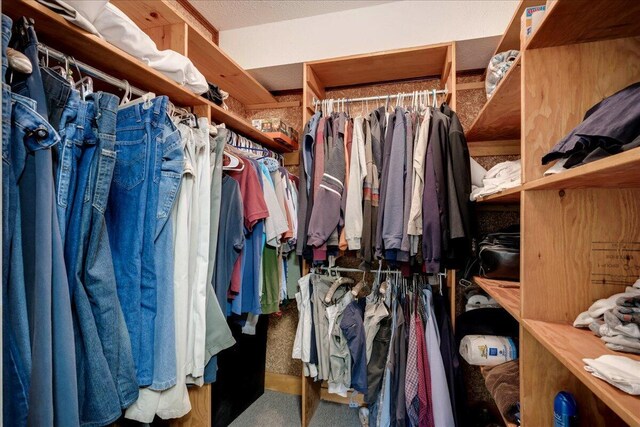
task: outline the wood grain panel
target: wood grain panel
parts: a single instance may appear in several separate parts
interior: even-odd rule
[[[551,189],[584,188],[640,188],[640,147],[632,150],[574,168],[561,173],[545,177],[531,181],[524,185],[524,189]]]
[[[192,406],[192,410],[182,418],[171,420],[169,424],[173,427],[211,427],[212,423],[211,416],[211,385],[205,385],[201,387],[189,387],[189,397]]]
[[[150,28],[146,30],[147,35],[155,42],[159,50],[164,50],[168,49],[173,50],[183,55],[187,56],[187,37],[188,27],[186,23],[182,22],[182,23],[171,24]]]
[[[520,138],[521,118],[521,108],[520,101],[521,81],[520,77],[521,73],[520,56],[518,56],[507,73],[500,82],[466,133],[467,140],[471,141],[494,140],[507,139],[511,140]]]
[[[548,340],[550,333],[543,337],[538,334],[532,335],[530,322],[524,319],[521,324],[520,343],[521,355],[520,359],[521,411],[524,426],[541,427],[553,427],[553,399],[559,391],[568,391],[575,396],[579,406],[579,427],[614,427],[627,425],[606,404],[614,403],[613,407],[620,408],[611,398],[621,398],[624,405],[628,404],[633,397],[614,389],[603,381],[597,379],[584,371],[582,362],[577,362],[568,369],[559,359],[569,352],[579,351],[596,358],[603,345],[589,340],[588,343],[594,344],[592,348],[584,348],[585,341],[575,335],[572,327],[564,325],[560,331],[568,333],[560,335],[553,334],[553,341]],[[604,398],[605,402],[601,401],[597,396]],[[628,420],[630,417],[628,413],[624,418]],[[591,336],[595,341],[599,341],[595,336]],[[636,421],[632,425],[638,424],[636,411]],[[581,380],[588,382],[586,387]],[[583,331],[574,330],[579,333],[586,333]]]
[[[527,42],[525,50],[613,39],[640,36],[640,2],[633,0],[594,1],[590,0],[555,0],[549,4],[543,20]]]
[[[476,276],[472,279],[478,285],[489,295],[514,317],[518,321],[520,321],[520,291],[519,282],[503,281],[489,279]]]
[[[320,402],[321,398],[321,383],[313,381],[313,379],[302,375],[302,427],[308,427],[312,417]]]
[[[511,140],[498,140],[494,141],[490,140],[484,141],[478,141],[468,144],[469,152],[471,157],[507,156],[512,155],[520,155],[521,149],[521,144],[519,139],[515,139]]]
[[[440,75],[444,67],[448,49],[451,43],[442,44],[349,56],[307,63],[314,71],[327,88],[381,82]]]
[[[289,394],[300,395],[302,394],[302,383],[299,376],[288,375],[269,372],[265,372],[265,389]]]
[[[540,178],[548,167],[541,164],[541,158],[563,137],[582,121],[585,112],[596,103],[640,79],[640,38],[628,38],[544,49],[528,50],[522,53],[523,59],[523,91],[524,109],[522,119],[524,123],[522,160],[524,183]]]
[[[523,191],[522,196],[521,234],[521,266],[522,318],[561,322],[572,322],[579,313],[586,310],[595,300],[607,297],[624,289],[622,282],[633,283],[640,275],[640,271],[636,266],[640,264],[633,255],[635,248],[630,242],[640,242],[640,189],[582,189],[576,190],[559,190]],[[601,252],[603,247],[610,247],[612,256],[631,256],[629,260],[613,259],[615,266],[604,268],[601,259],[609,254]],[[602,272],[612,275],[612,279],[603,283],[599,276]]]
[[[489,204],[487,203],[496,204],[512,204],[520,202],[521,196],[522,186],[517,187],[513,188],[502,191],[498,193],[482,197],[476,200],[476,203]]]

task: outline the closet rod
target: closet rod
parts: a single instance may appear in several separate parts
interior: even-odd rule
[[[402,97],[409,97],[414,95],[414,93],[420,94],[425,93],[432,95],[434,92],[434,90],[421,90],[423,91],[408,92],[404,93],[384,95],[364,97],[352,98],[328,98],[335,100],[343,100],[347,102],[375,101],[379,100],[396,99]],[[440,90],[435,90],[435,95],[445,95],[449,94],[448,89],[444,89]],[[313,102],[314,106],[320,105],[323,101],[318,99],[314,97]]]
[[[358,273],[367,273],[376,274],[377,270],[366,271],[361,269],[342,267],[330,267],[321,265],[321,266],[312,267],[312,270],[324,270],[328,272],[333,271],[337,272]],[[383,269],[379,272],[384,273],[388,272],[395,273],[401,273],[401,270],[397,269]],[[430,273],[431,275],[435,275],[446,278],[448,273],[444,272],[445,273],[435,273],[437,274]]]
[[[79,61],[74,58],[48,46],[39,42],[38,47],[38,51],[43,54],[56,60],[67,63],[71,66],[77,66],[81,72],[90,76],[101,80],[113,86],[126,91],[128,90],[131,94],[138,96],[142,96],[148,93],[147,92],[132,86],[125,80],[118,79],[99,70],[91,66]]]

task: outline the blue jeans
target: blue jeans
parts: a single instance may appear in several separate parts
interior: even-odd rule
[[[39,149],[26,157],[25,166],[18,183],[20,197],[23,256],[32,358],[32,367],[29,400],[34,404],[29,407],[28,422],[34,425],[79,425],[76,369],[70,296],[54,197],[52,153],[50,147],[59,141],[58,133],[46,122],[47,112],[46,100],[37,58],[37,38],[32,24],[23,18],[14,25],[11,45],[26,55],[32,63],[33,71],[30,75],[15,75],[12,84],[14,91],[35,101],[16,98],[18,102],[38,111],[39,116],[31,114],[21,117],[15,116],[15,106],[13,122],[23,125],[30,122],[38,122],[39,129],[37,133]],[[13,135],[13,141],[21,141],[17,135]]]
[[[173,266],[168,260],[172,258],[173,248],[171,223],[168,219],[179,189],[183,165],[183,152],[179,133],[167,115],[167,97],[157,97],[151,101],[151,106],[147,107],[141,103],[122,108],[117,112],[116,149],[117,153],[114,174],[105,215],[116,275],[118,295],[130,337],[133,358],[136,363],[138,386],[150,386],[156,390],[166,389],[176,383],[175,338],[173,316]]]
[[[115,163],[115,131],[118,100],[116,96],[100,92],[92,94],[86,101],[81,100],[78,92],[72,89],[67,82],[51,70],[42,69],[50,116],[59,127],[62,140],[58,147],[58,165],[56,173],[57,205],[61,230],[65,231],[65,257],[70,287],[73,297],[79,396],[81,411],[80,417],[82,425],[103,425],[118,420],[122,409],[127,407],[137,399],[138,391],[129,339],[117,295],[114,270],[104,218],[104,214]]]

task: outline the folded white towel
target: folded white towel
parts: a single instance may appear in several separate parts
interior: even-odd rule
[[[601,379],[629,394],[636,395],[640,395],[640,362],[631,359],[623,356],[604,355],[594,359],[582,359],[586,365],[585,369],[596,377]]]

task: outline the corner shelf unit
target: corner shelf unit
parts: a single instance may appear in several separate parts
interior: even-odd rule
[[[294,151],[298,146],[288,146],[269,137],[251,126],[251,122],[236,114],[226,110],[185,88],[122,50],[68,22],[53,11],[33,0],[14,0],[2,4],[3,12],[12,17],[27,16],[34,18],[37,32],[40,41],[120,79],[125,79],[135,86],[158,94],[166,95],[177,105],[197,108],[200,114],[218,122],[224,123],[231,129],[275,151],[282,152]],[[180,43],[176,43],[175,50],[181,53],[179,47]]]
[[[543,175],[548,166],[541,165],[541,157],[579,123],[592,105],[640,79],[640,3],[597,0],[556,0],[548,2],[546,13],[537,30],[520,48],[519,67],[510,70],[467,133],[470,148],[503,140],[509,124],[518,121],[519,134],[509,134],[508,139],[519,138],[522,163],[522,186],[480,199],[480,203],[519,202],[521,231],[520,290],[499,287],[501,282],[476,277],[475,281],[520,321],[520,396],[523,426],[551,426],[553,422],[553,398],[562,389],[576,395],[580,412],[580,426],[640,426],[640,397],[628,395],[585,371],[582,359],[614,354],[640,360],[639,356],[611,351],[589,331],[572,328],[573,319],[597,300],[619,292],[640,277],[640,262],[635,262],[640,232],[640,147],[550,176]],[[522,1],[503,39],[518,40],[520,16],[527,1]],[[497,111],[509,111],[489,127],[488,120]],[[501,43],[499,51],[515,47]],[[611,263],[611,258],[627,261]],[[507,93],[518,93],[516,100]]]

